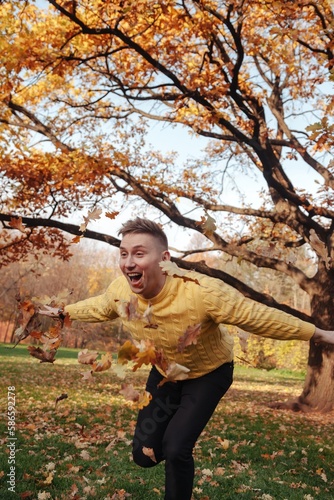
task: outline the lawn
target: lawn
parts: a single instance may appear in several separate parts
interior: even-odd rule
[[[1,406],[4,418],[1,419],[1,444],[4,451],[0,459],[0,498],[7,499],[109,500],[114,499],[146,500],[163,499],[164,468],[162,464],[147,470],[140,469],[131,461],[131,439],[137,411],[119,393],[121,381],[111,370],[94,375],[94,381],[83,381],[81,374],[85,367],[77,363],[77,351],[59,349],[55,364],[40,363],[29,355],[26,346],[17,346],[14,350],[0,345],[1,375]],[[268,403],[275,400],[285,400],[299,394],[303,383],[303,374],[274,371],[263,371],[237,366],[234,384],[219,406],[210,423],[196,445],[194,456],[196,469],[194,499],[210,500],[259,499],[291,500],[334,499],[334,446],[333,415],[302,414],[270,409]],[[138,389],[143,389],[147,370],[140,370],[135,373],[130,372],[125,380],[132,382]],[[56,400],[66,393],[66,398]],[[15,414],[13,407],[15,395]]]

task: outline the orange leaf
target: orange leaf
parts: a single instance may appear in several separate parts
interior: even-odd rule
[[[22,223],[22,219],[21,217],[17,217],[17,218],[12,217],[9,222],[8,225],[14,229],[16,229],[23,233],[25,233],[26,228],[25,227]]]
[[[111,366],[112,362],[112,357],[110,353],[105,353],[101,358],[101,359],[93,363],[92,367],[94,372],[100,372],[108,370]]]
[[[151,364],[155,364],[156,360],[156,352],[154,346],[154,345],[149,342],[147,344],[146,343],[147,347],[145,350],[141,351],[139,350],[134,360],[135,364],[133,368],[133,371],[135,371],[139,368],[144,364],[148,365]]]
[[[129,340],[127,340],[120,348],[118,352],[118,363],[122,364],[126,364],[129,361],[134,360],[136,356],[139,351],[139,349]]]
[[[201,324],[199,323],[200,324],[192,325],[188,326],[186,330],[183,335],[184,336],[179,337],[178,346],[178,352],[183,352],[186,347],[192,344],[197,344],[197,339],[201,332]]]
[[[116,218],[119,214],[119,212],[106,212],[105,215],[107,217],[111,219],[112,219]]]
[[[82,237],[84,236],[80,235],[77,235],[79,236],[75,236],[71,241],[71,243],[78,243],[80,242]]]

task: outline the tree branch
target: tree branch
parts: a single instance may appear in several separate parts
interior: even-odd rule
[[[308,315],[292,308],[284,304],[280,304],[267,294],[258,292],[227,273],[223,271],[212,268],[208,266],[203,262],[191,262],[172,257],[172,260],[180,267],[190,270],[194,270],[201,273],[221,280],[235,288],[241,292],[245,296],[274,308],[281,310],[307,321],[312,322],[312,318]],[[116,238],[106,234],[93,231],[87,229],[84,234],[80,231],[79,226],[60,221],[43,218],[38,218],[22,217],[22,223],[31,228],[42,226],[56,228],[62,231],[75,235],[83,235],[83,237],[106,243],[117,248],[120,246],[120,240]],[[0,220],[8,222],[14,217],[7,214],[0,213]]]

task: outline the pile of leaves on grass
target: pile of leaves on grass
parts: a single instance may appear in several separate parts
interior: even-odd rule
[[[15,493],[8,491],[9,455],[7,421],[2,418],[1,445],[5,451],[0,462],[0,498],[69,500],[94,499],[162,499],[164,495],[164,464],[149,469],[140,469],[133,463],[131,455],[131,442],[137,411],[130,402],[126,402],[120,393],[120,380],[111,372],[98,373],[93,381],[84,381],[80,374],[82,368],[69,358],[58,359],[54,364],[41,364],[27,356],[1,356],[1,407],[6,408],[8,387],[15,388]],[[195,469],[194,499],[206,500],[243,499],[281,500],[287,498],[307,500],[332,498],[334,483],[333,414],[299,414],[268,408],[268,402],[275,400],[285,400],[298,394],[302,384],[301,378],[290,374],[283,375],[274,371],[268,372],[237,367],[234,384],[217,409],[212,419],[200,438],[194,450]],[[139,390],[143,389],[148,369],[143,369],[126,376]]]

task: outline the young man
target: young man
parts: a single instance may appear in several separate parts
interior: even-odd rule
[[[107,321],[121,317],[124,325],[136,341],[146,340],[152,342],[156,349],[160,350],[168,363],[177,363],[187,369],[186,379],[160,384],[165,374],[163,370],[154,366],[149,374],[146,389],[153,396],[148,405],[139,411],[133,442],[133,459],[141,467],[150,467],[165,460],[165,500],[191,500],[194,474],[193,448],[199,436],[208,422],[218,403],[231,385],[233,376],[233,347],[231,339],[219,325],[224,324],[235,325],[251,333],[282,340],[295,339],[334,343],[334,332],[327,332],[316,328],[312,324],[245,298],[234,289],[219,280],[193,272],[188,273],[182,278],[165,275],[159,263],[170,259],[166,235],[157,224],[149,220],[137,218],[124,224],[120,231],[122,238],[120,249],[120,266],[123,276],[116,279],[102,295],[66,306],[65,310],[73,320],[90,322]],[[193,343],[180,350],[180,340],[189,327],[201,331]],[[136,304],[136,311],[131,314],[124,314],[124,305]],[[143,453],[143,447],[153,449],[153,458]],[[150,318],[149,325],[145,313],[150,307]]]

